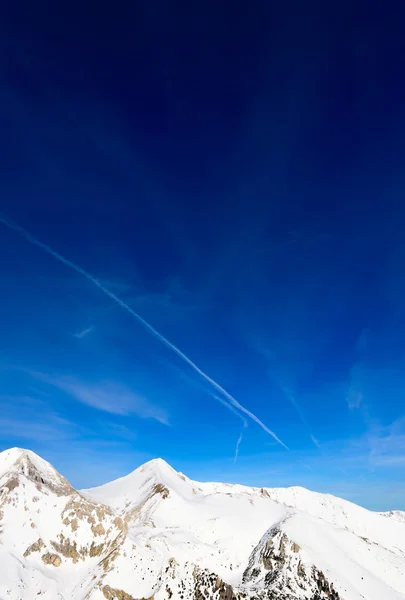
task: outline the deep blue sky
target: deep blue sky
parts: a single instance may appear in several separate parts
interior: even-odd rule
[[[403,22],[405,7],[397,3],[324,2],[180,3],[151,1],[106,3],[3,3],[0,23],[1,214],[95,278],[127,306],[120,305],[93,282],[0,222],[0,436],[2,449],[14,445],[31,448],[53,462],[76,486],[94,485],[126,473],[152,457],[161,456],[192,477],[272,486],[298,485],[337,494],[375,509],[405,508],[405,248],[404,225],[405,103]],[[229,409],[229,398],[131,316],[128,308],[140,315],[255,417]],[[287,450],[264,429],[269,429],[291,450]]]

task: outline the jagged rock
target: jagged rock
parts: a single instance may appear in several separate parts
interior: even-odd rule
[[[299,561],[297,569],[297,573],[299,577],[304,577],[305,575],[305,571],[303,566],[302,561]]]
[[[221,600],[231,600],[236,598],[231,585],[225,583],[221,578],[217,577],[217,579],[215,585],[215,589],[219,591],[218,598]]]

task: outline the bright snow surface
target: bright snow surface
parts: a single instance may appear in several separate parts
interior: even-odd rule
[[[402,512],[380,513],[372,512],[344,500],[295,487],[283,489],[257,488],[217,483],[198,483],[177,472],[161,459],[150,461],[125,477],[96,488],[75,492],[50,464],[31,452],[13,449],[0,454],[0,600],[62,599],[101,600],[108,597],[109,590],[125,590],[129,598],[185,599],[195,598],[191,586],[194,565],[214,573],[249,597],[255,597],[262,582],[259,575],[256,583],[243,581],[243,575],[249,563],[255,562],[255,549],[277,530],[294,543],[295,551],[286,551],[289,566],[301,563],[309,570],[314,566],[323,573],[343,600],[405,600],[405,524]],[[294,598],[311,598],[312,591],[301,584],[295,575],[290,592]],[[60,556],[59,566],[44,562],[43,556],[50,553]],[[41,539],[41,549],[27,553],[27,549]],[[256,570],[265,573],[261,559]]]

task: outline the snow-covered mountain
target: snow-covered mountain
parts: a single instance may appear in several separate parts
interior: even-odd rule
[[[127,476],[97,488],[77,491],[48,463],[30,451],[12,448],[0,454],[0,600],[69,600],[205,600],[212,599],[223,600],[405,600],[405,515],[399,511],[375,513],[333,496],[319,494],[297,487],[283,489],[257,488],[217,483],[198,483],[177,472],[161,459],[150,461]]]

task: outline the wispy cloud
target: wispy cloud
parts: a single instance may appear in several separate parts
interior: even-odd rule
[[[159,332],[121,299],[113,293],[95,278],[81,267],[62,256],[50,247],[37,239],[23,228],[3,215],[0,215],[0,222],[20,235],[32,244],[42,249],[60,262],[79,273],[130,314],[152,335],[174,353],[182,360],[202,378],[206,381],[216,390],[216,394],[212,394],[215,398],[218,393],[224,398],[225,405],[229,408],[233,407],[248,417],[257,424],[268,434],[274,438],[280,445],[289,450],[288,446],[270,429],[252,412],[240,403],[223,387],[200,368],[183,352],[175,345]]]
[[[73,377],[65,376],[51,376],[37,372],[30,372],[33,376],[47,384],[55,387],[80,402],[99,410],[109,413],[119,415],[129,415],[133,414],[143,418],[148,418],[153,419],[163,424],[168,425],[168,417],[164,409],[156,405],[148,400],[143,396],[122,385],[112,381],[102,381],[95,383],[87,383]]]
[[[81,339],[85,337],[89,334],[94,330],[94,326],[91,326],[79,332],[73,334],[73,336],[77,338],[77,339]]]

